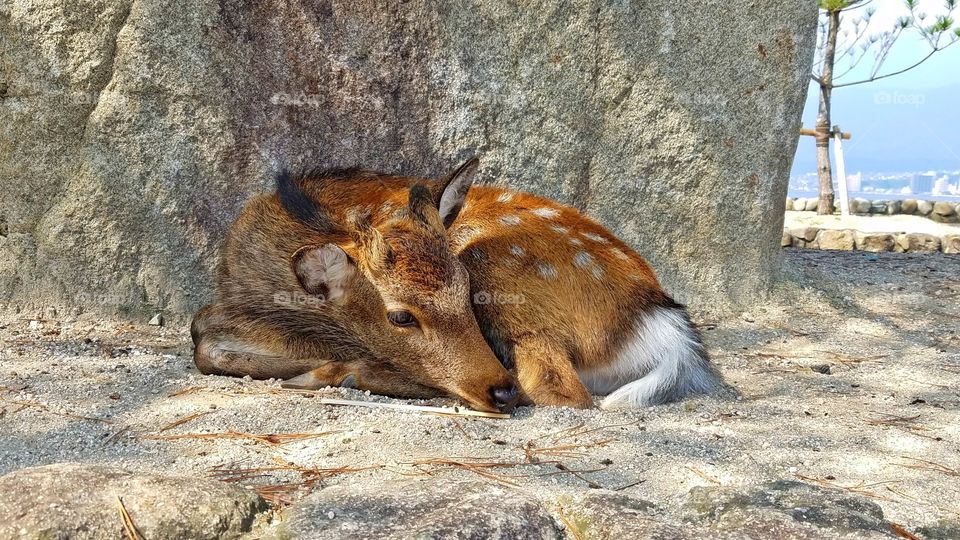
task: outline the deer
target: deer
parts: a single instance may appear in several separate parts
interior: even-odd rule
[[[311,390],[336,385],[402,398],[455,397],[480,411],[508,412],[519,404],[591,408],[598,393],[602,409],[646,407],[710,392],[722,383],[686,310],[665,292],[648,262],[598,222],[574,208],[539,196],[490,185],[474,185],[480,161],[473,157],[440,179],[425,179],[353,169],[277,174],[276,191],[249,200],[227,234],[216,276],[215,301],[198,312],[191,323],[195,363],[200,373],[282,380],[282,387]]]

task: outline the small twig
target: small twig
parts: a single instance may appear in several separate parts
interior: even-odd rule
[[[598,431],[612,428],[634,426],[638,424],[638,422],[631,422],[627,423],[606,425],[580,431],[568,430],[572,432],[557,436],[553,438],[553,442],[558,442],[564,439],[581,436]],[[578,426],[583,427],[582,423]]]
[[[640,479],[638,480],[624,485],[619,487],[613,488],[610,489],[613,491],[621,491],[635,486],[643,483],[646,482],[646,479]]]
[[[122,499],[116,495],[116,499],[125,534],[128,540],[141,540],[141,537],[130,515],[124,505]]]
[[[522,448],[528,463],[538,463],[537,454],[552,457],[577,458],[586,456],[586,453],[578,450],[604,446],[615,440],[611,438],[582,444],[575,444],[561,445],[550,447],[536,447],[532,441],[528,441]]]
[[[901,525],[894,522],[889,523],[891,529],[896,536],[909,540],[921,540],[918,536],[914,535]]]
[[[900,456],[901,458],[920,462],[925,465],[915,464],[898,464],[903,467],[920,470],[926,470],[943,473],[949,476],[960,477],[960,471],[939,463],[922,459],[905,456]]]
[[[566,515],[561,508],[557,508],[558,514],[566,529],[575,540],[584,540],[583,536],[581,536],[580,531],[574,525]]]
[[[908,423],[921,417],[919,415],[899,417],[887,414],[891,418],[883,419],[868,419],[864,421],[870,425],[885,426],[901,426],[912,425]],[[919,429],[927,429],[917,426],[913,426]]]
[[[125,433],[129,431],[129,426],[124,426],[119,429],[113,434],[104,441],[103,445],[104,447],[110,444],[115,440]]]
[[[231,431],[210,433],[195,433],[164,435],[150,435],[142,436],[143,439],[154,440],[168,440],[191,439],[209,440],[210,439],[237,439],[250,440],[271,445],[278,446],[299,440],[310,439],[343,432],[343,430],[342,430],[315,433],[290,433],[268,434],[254,434]]]
[[[939,388],[946,389],[950,389],[951,387],[947,385],[938,384],[936,383],[932,383],[921,381],[907,377],[903,377],[903,379],[920,384],[926,385]]]
[[[320,404],[332,405],[366,407],[369,408],[381,408],[424,413],[445,416],[477,417],[503,419],[509,419],[512,415],[504,413],[495,413],[479,411],[458,407],[445,407],[423,406],[399,403],[388,403],[361,401],[327,398],[319,398]]]
[[[900,480],[895,480],[883,482],[877,482],[865,485],[862,481],[859,485],[851,486],[843,486],[837,483],[797,474],[795,476],[805,481],[816,483],[823,486],[846,491],[866,496],[875,499],[893,502],[890,498],[868,491],[864,488],[880,485],[900,482]]]
[[[193,414],[183,417],[168,424],[160,428],[159,431],[162,432],[167,431],[171,429],[186,423],[197,418],[210,414],[215,411],[204,411]]]
[[[254,488],[263,498],[276,507],[280,507],[290,504],[321,486],[324,479],[341,474],[383,468],[382,464],[365,467],[352,467],[346,466],[331,468],[312,468],[279,462],[278,466],[272,467],[237,469],[217,468],[211,469],[211,474],[218,477],[221,481],[230,483],[247,481],[277,472],[292,472],[300,475],[302,481],[298,482],[279,483],[255,486]]]
[[[696,474],[705,480],[714,484],[719,485],[723,484],[719,480],[693,467],[685,466],[685,468]]]

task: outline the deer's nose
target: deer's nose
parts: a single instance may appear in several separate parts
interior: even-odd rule
[[[496,408],[502,412],[509,412],[513,410],[518,400],[518,391],[516,385],[511,383],[505,386],[493,387],[490,391],[491,401]]]

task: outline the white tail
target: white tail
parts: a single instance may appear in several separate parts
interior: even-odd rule
[[[636,322],[634,336],[626,342],[613,363],[605,367],[580,373],[581,380],[593,393],[608,394],[601,404],[602,409],[649,406],[678,400],[688,395],[709,392],[718,385],[719,378],[709,362],[704,348],[685,311],[679,307],[658,307],[645,314]]]

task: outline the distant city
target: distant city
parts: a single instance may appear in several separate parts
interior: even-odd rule
[[[960,201],[960,170],[932,170],[921,172],[872,173],[858,172],[846,175],[849,196],[853,198],[860,197],[868,199],[889,199],[893,200],[916,199]],[[815,196],[818,192],[818,178],[815,172],[791,176],[789,187],[789,196]],[[835,190],[837,179],[834,178]]]

